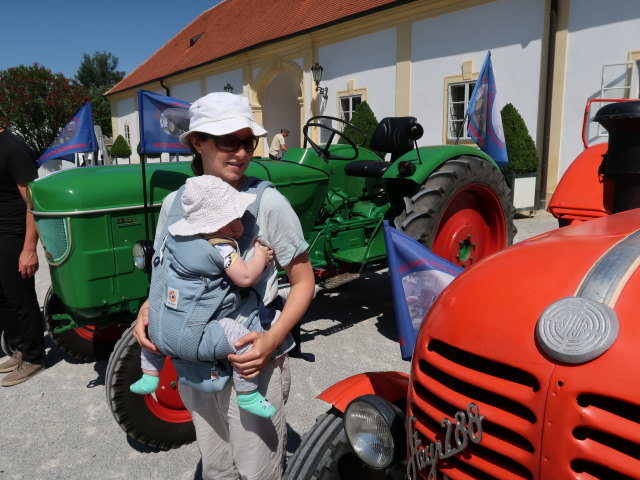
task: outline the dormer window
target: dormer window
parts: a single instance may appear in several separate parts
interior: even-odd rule
[[[195,36],[190,39],[190,47],[193,47],[197,42],[204,34],[204,32],[201,33]]]

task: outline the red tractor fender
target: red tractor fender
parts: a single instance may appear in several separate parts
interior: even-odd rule
[[[409,376],[405,373],[394,371],[386,372],[368,372],[355,375],[342,380],[323,391],[323,392],[316,397],[330,404],[340,411],[344,412],[348,404],[354,399],[362,395],[369,394],[374,394],[383,398],[392,403],[402,399],[406,399],[409,385]]]
[[[586,148],[573,162],[564,174],[551,199],[548,208],[549,212],[559,219],[561,226],[577,223],[592,219],[610,215],[612,211],[613,187],[611,180],[605,180],[599,172],[600,166],[608,147],[608,143],[602,143]]]

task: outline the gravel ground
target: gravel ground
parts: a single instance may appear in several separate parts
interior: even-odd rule
[[[47,370],[24,384],[0,389],[0,403],[2,410],[0,421],[0,479],[126,479],[133,478],[158,480],[201,479],[198,450],[194,444],[167,451],[160,451],[141,445],[127,437],[111,416],[106,400],[104,382],[107,362],[80,363],[62,353],[47,339]],[[401,361],[397,344],[392,303],[386,269],[366,272],[363,277],[344,286],[337,292],[320,292],[302,323],[303,350],[307,359],[291,359],[293,382],[290,398],[286,408],[289,425],[288,451],[294,452],[302,436],[329,407],[314,396],[339,380],[360,372],[378,370],[395,370],[408,372],[409,363]],[[516,242],[557,227],[557,221],[543,210],[515,220],[518,231]],[[41,303],[50,283],[47,269],[43,268],[35,278]],[[375,300],[369,303],[362,302],[366,298]]]

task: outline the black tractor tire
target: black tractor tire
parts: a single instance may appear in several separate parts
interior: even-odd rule
[[[467,267],[487,256],[512,244],[516,229],[514,223],[514,208],[509,199],[510,191],[501,172],[493,165],[484,159],[467,156],[461,156],[445,162],[430,175],[425,182],[404,198],[404,205],[394,220],[395,227],[417,240],[440,256],[459,266]]]
[[[355,454],[348,441],[344,430],[342,414],[336,409],[332,409],[317,419],[315,424],[310,431],[305,434],[299,447],[289,460],[284,479],[289,480],[352,480],[385,479],[384,471],[371,468],[364,464]]]
[[[149,395],[139,395],[130,391],[129,386],[141,377],[140,359],[140,347],[133,335],[134,324],[126,330],[116,345],[110,357],[105,376],[106,395],[110,410],[116,421],[127,434],[138,442],[158,449],[165,450],[178,447],[185,444],[195,441],[195,429],[185,408],[172,409],[163,405],[158,400],[157,394]]]
[[[54,330],[58,325],[51,315],[65,313],[65,308],[50,286],[44,301],[43,313],[46,329],[51,340],[65,353],[82,362],[92,362],[108,358],[123,328],[114,326],[103,331],[90,326],[67,330],[58,334]]]

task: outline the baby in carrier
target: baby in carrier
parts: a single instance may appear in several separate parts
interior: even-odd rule
[[[187,179],[181,199],[179,190],[176,201],[181,201],[182,218],[168,227],[168,233],[154,254],[152,278],[149,299],[149,336],[163,354],[159,354],[142,349],[141,356],[142,377],[129,387],[133,393],[150,394],[158,388],[160,371],[167,356],[194,362],[211,362],[211,375],[214,380],[218,374],[216,361],[223,360],[231,353],[243,353],[253,348],[250,343],[237,350],[234,345],[239,338],[250,331],[242,323],[258,330],[260,323],[255,321],[259,299],[254,291],[242,291],[239,287],[249,287],[258,281],[273,257],[272,250],[256,241],[252,258],[245,262],[240,255],[237,239],[242,236],[244,229],[241,218],[247,209],[256,199],[256,194],[239,192],[218,177],[204,175]],[[234,369],[233,378],[239,408],[266,418],[272,417],[276,409],[258,392],[258,378],[244,379]],[[174,204],[172,212],[178,207]]]

